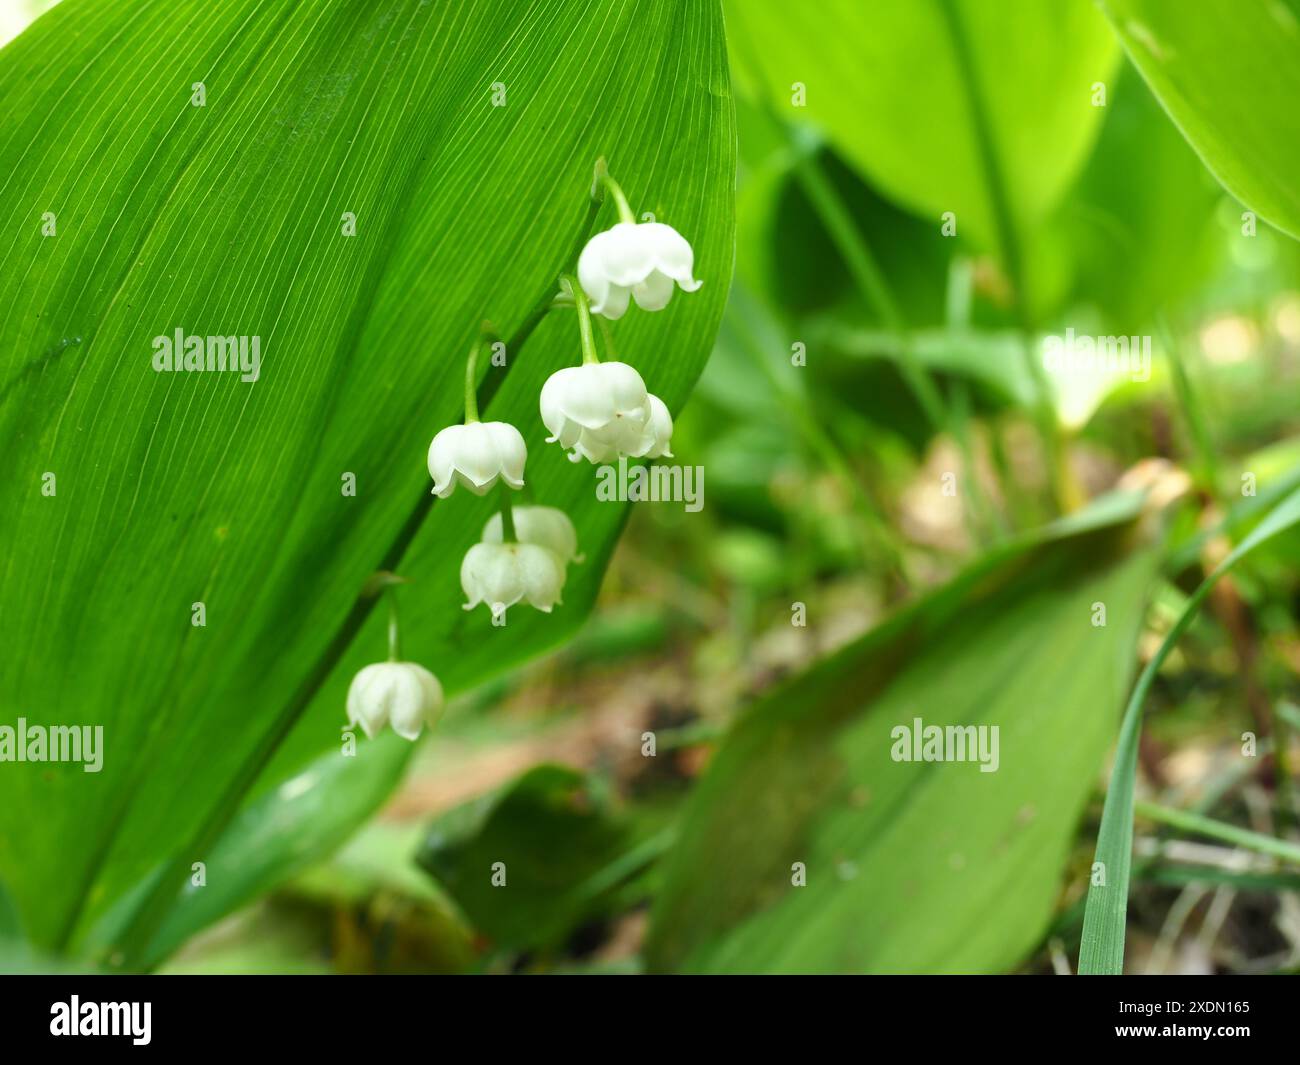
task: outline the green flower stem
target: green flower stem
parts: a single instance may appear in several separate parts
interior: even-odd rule
[[[395,586],[390,586],[387,590],[387,594],[389,612],[388,623],[388,662],[401,662],[400,626],[396,590]]]
[[[586,296],[577,280],[570,275],[562,275],[561,285],[572,298],[577,311],[584,365],[594,364],[599,362],[595,345],[589,304]]]
[[[501,502],[500,507],[502,519],[502,543],[510,543],[517,542],[517,537],[513,519],[513,505],[511,497],[512,489],[502,481],[501,486]]]
[[[615,203],[621,222],[632,224],[636,224],[636,218],[621,187],[608,172],[604,157],[596,162],[593,190],[593,198],[599,202],[601,186],[608,191]]]
[[[479,414],[477,396],[477,368],[478,356],[483,343],[483,337],[479,336],[472,347],[466,363],[465,390],[465,424],[471,424],[479,421]]]
[[[596,323],[602,335],[602,339],[607,358],[617,361],[618,357],[614,343],[612,330],[609,325],[607,320],[602,316],[597,316]]]

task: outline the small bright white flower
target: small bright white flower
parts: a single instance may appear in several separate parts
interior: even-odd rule
[[[579,555],[576,530],[570,518],[560,509],[546,506],[522,505],[512,507],[512,515],[517,539],[520,543],[537,545],[551,551],[562,565],[583,560]],[[503,523],[499,510],[485,524],[481,540],[488,544],[500,544],[503,540]]]
[[[636,453],[636,457],[654,458],[673,457],[670,447],[673,425],[671,414],[663,401],[653,394],[649,394],[650,416],[646,425],[646,437],[649,442],[645,449]]]
[[[440,431],[433,439],[428,452],[428,469],[434,481],[433,493],[442,498],[449,496],[458,483],[477,495],[483,495],[501,479],[513,489],[522,488],[527,448],[519,431],[507,422],[474,422],[452,425]]]
[[[442,688],[436,677],[421,665],[409,662],[381,662],[364,667],[353,679],[347,698],[347,711],[350,727],[360,723],[367,737],[372,737],[390,722],[397,734],[408,740],[416,740],[426,722],[432,728],[441,713],[444,698]]]
[[[591,301],[591,311],[610,319],[619,319],[626,311],[631,296],[643,310],[659,311],[669,303],[676,282],[686,292],[696,291],[703,283],[693,278],[693,251],[689,243],[671,226],[655,222],[637,224],[624,221],[591,238],[582,251],[577,264],[578,280]]]
[[[550,376],[542,388],[540,402],[542,420],[551,434],[547,442],[559,441],[574,462],[583,457],[596,464],[615,461],[621,455],[640,457],[655,446],[657,436],[653,421],[655,411],[640,374],[632,366],[619,362],[602,362],[561,369]]]
[[[559,602],[565,579],[565,568],[556,555],[546,548],[530,543],[481,543],[473,545],[466,554],[461,567],[461,583],[468,600],[463,609],[470,610],[482,602],[488,604],[494,619],[503,618],[507,609],[522,600],[547,614]]]

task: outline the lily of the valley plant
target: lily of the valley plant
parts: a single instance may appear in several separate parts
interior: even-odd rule
[[[693,278],[693,248],[674,228],[659,222],[638,223],[622,189],[607,172],[602,158],[596,166],[592,197],[600,202],[607,190],[617,209],[618,223],[589,239],[579,256],[575,273],[559,278],[560,296],[549,301],[549,307],[572,307],[577,315],[581,364],[555,370],[541,388],[539,407],[548,442],[558,442],[573,462],[609,463],[624,458],[671,457],[672,416],[665,403],[650,392],[636,368],[624,362],[599,360],[592,329],[592,314],[617,321],[633,301],[646,312],[666,308],[676,287],[692,293],[703,283]],[[485,331],[473,345],[466,363],[464,423],[443,428],[432,440],[427,459],[435,496],[448,499],[459,486],[479,496],[500,485],[501,509],[485,524],[480,541],[468,549],[459,570],[468,610],[486,604],[496,625],[504,624],[508,608],[522,602],[548,613],[560,602],[569,563],[582,562],[573,521],[558,508],[533,505],[513,506],[511,493],[523,489],[527,449],[522,432],[509,422],[480,421],[477,398],[478,355],[490,338]],[[395,586],[400,578],[385,581],[390,607],[389,661],[366,666],[354,678],[346,701],[350,727],[359,723],[369,737],[388,723],[404,738],[415,740],[426,722],[432,727],[441,711],[444,693],[436,677],[421,665],[400,660]]]

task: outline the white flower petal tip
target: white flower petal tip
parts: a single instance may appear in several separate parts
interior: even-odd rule
[[[631,298],[644,310],[661,311],[670,301],[675,284],[687,293],[697,291],[703,282],[693,277],[693,251],[689,242],[670,226],[658,222],[640,223],[621,222],[590,239],[579,256],[577,271],[579,282],[590,299],[592,312],[610,319],[622,318]]]
[[[672,416],[667,407],[657,396],[650,394],[648,400],[650,407],[650,416],[647,421],[644,441],[644,449],[638,452],[635,457],[643,457],[653,459],[664,457],[674,457],[670,449],[673,426]]]
[[[426,724],[433,727],[441,713],[444,701],[443,690],[437,678],[421,665],[409,662],[383,662],[366,666],[354,677],[347,696],[347,712],[349,727],[360,724],[367,737],[372,738],[388,723],[399,736],[414,741]]]
[[[553,605],[559,603],[565,578],[565,566],[556,555],[546,548],[535,544],[519,542],[493,543],[474,544],[466,554],[461,566],[461,584],[467,598],[465,609],[472,609],[481,603],[487,604],[495,620],[504,619],[507,609],[522,601],[549,614]]]
[[[596,465],[611,462],[624,455],[639,457],[655,445],[654,425],[656,410],[642,378],[634,368],[621,362],[603,362],[565,368],[551,375],[543,386],[540,397],[541,416],[553,442],[558,442],[575,462],[584,458]],[[671,434],[671,417],[667,422]]]
[[[563,565],[582,561],[584,556],[578,554],[577,532],[570,518],[559,508],[533,505],[521,505],[511,507],[517,542],[525,544],[532,544],[548,549]],[[485,524],[481,538],[482,543],[501,544],[503,539],[503,523],[499,510]]]
[[[434,481],[432,493],[446,499],[459,484],[476,495],[483,495],[500,481],[515,489],[523,487],[527,450],[522,436],[513,425],[503,422],[473,422],[463,425],[452,425],[440,431],[431,442],[428,454],[428,469]]]

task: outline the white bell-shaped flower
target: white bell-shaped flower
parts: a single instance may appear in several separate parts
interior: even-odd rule
[[[472,421],[447,427],[435,436],[429,448],[428,467],[434,482],[433,493],[442,498],[449,496],[460,483],[476,495],[483,495],[500,480],[515,489],[522,488],[526,455],[526,445],[519,431],[510,423]]]
[[[504,543],[481,543],[473,545],[466,554],[461,567],[461,584],[468,600],[463,609],[470,610],[481,603],[487,603],[495,619],[503,618],[507,608],[521,601],[547,613],[559,602],[565,579],[565,568],[556,555],[546,548],[530,543],[508,542]]]
[[[686,292],[696,291],[703,283],[693,278],[693,251],[688,241],[670,226],[659,222],[639,223],[623,221],[589,239],[576,264],[579,282],[591,301],[591,311],[610,319],[618,319],[626,312],[630,296],[644,310],[659,311],[669,303],[676,282]]]
[[[550,376],[543,386],[540,397],[541,418],[551,434],[547,442],[558,442],[569,451],[573,462],[583,458],[598,464],[616,460],[621,455],[640,457],[655,444],[655,436],[651,424],[654,411],[641,376],[632,366],[620,362],[602,362],[561,369]]]
[[[649,393],[650,416],[646,423],[645,438],[648,442],[644,449],[635,453],[635,457],[655,458],[666,457],[673,457],[670,447],[673,428],[673,422],[671,414],[661,398]]]
[[[516,538],[520,543],[537,545],[551,551],[562,565],[583,561],[578,553],[577,532],[568,515],[558,508],[534,505],[520,505],[511,507]],[[503,520],[499,510],[485,524],[481,538],[482,543],[499,544],[503,542]]]
[[[442,688],[436,677],[421,665],[409,662],[383,662],[366,666],[354,677],[347,696],[347,713],[350,727],[359,723],[368,737],[372,737],[388,723],[398,735],[409,740],[416,740],[426,722],[432,728],[442,710],[444,698]]]

